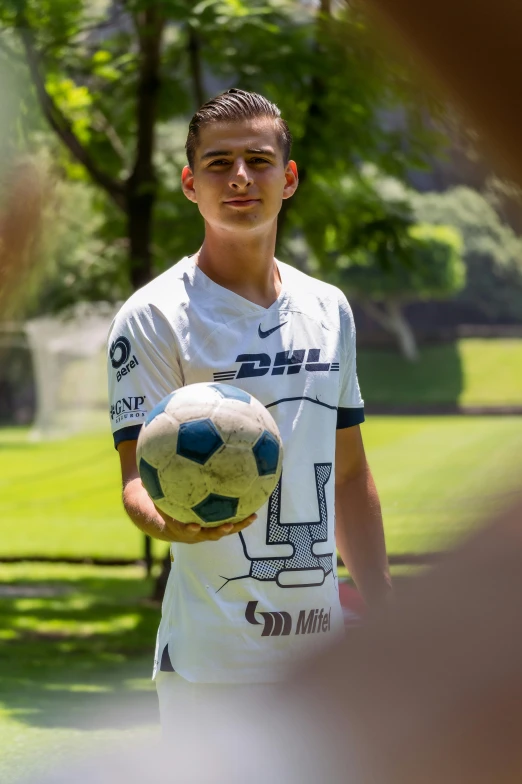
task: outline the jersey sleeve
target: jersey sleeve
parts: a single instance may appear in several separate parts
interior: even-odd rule
[[[172,328],[162,313],[151,306],[131,308],[124,306],[115,319],[109,332],[107,358],[110,418],[115,448],[123,441],[136,439],[148,413],[166,395],[183,385],[183,380],[178,348]]]
[[[352,311],[344,295],[340,292],[339,304],[340,318],[340,387],[337,420],[337,429],[349,427],[361,424],[365,420],[364,405],[359,386],[356,367],[356,331]]]

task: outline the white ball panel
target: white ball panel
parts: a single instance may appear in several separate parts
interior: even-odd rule
[[[196,514],[191,509],[176,503],[171,499],[164,499],[160,502],[156,502],[157,506],[166,514],[170,516],[179,522],[187,524],[190,523],[201,523]]]
[[[172,454],[176,452],[178,428],[164,412],[157,416],[147,425],[142,428],[139,435],[137,447],[137,457],[138,463],[142,456],[149,463],[155,467],[159,468],[171,459]]]
[[[213,492],[223,495],[238,497],[249,493],[250,487],[257,477],[257,468],[253,454],[250,448],[238,448],[227,445],[222,453],[214,455],[208,462],[207,467],[209,474],[209,484]]]
[[[249,448],[257,441],[263,430],[262,426],[257,416],[252,416],[253,412],[249,411],[249,407],[242,403],[238,406],[236,401],[229,399],[225,399],[221,404],[214,414],[213,420],[226,444],[238,447],[242,446]]]
[[[203,466],[174,453],[169,460],[165,462],[159,470],[159,475],[162,488],[165,494],[185,506],[190,507],[197,503],[208,494],[211,490],[208,472],[202,470]]]
[[[274,419],[268,410],[263,405],[259,403],[259,407],[256,412],[259,416],[264,428],[274,435],[282,447],[282,442],[278,427]]]
[[[204,406],[208,404],[217,404],[221,401],[222,397],[212,386],[206,383],[197,383],[181,387],[169,401],[168,407],[174,410],[187,404],[193,403],[197,405]]]
[[[185,400],[175,402],[176,396],[170,402],[166,409],[166,411],[173,421],[179,424],[195,420],[207,418],[213,419],[219,401],[215,400],[200,401],[183,399]]]

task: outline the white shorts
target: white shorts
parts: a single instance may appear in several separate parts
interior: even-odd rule
[[[237,713],[231,709],[234,703],[252,706],[256,702],[266,704],[270,699],[274,685],[265,683],[249,684],[194,683],[188,681],[177,673],[159,671],[155,679],[159,702],[160,718],[164,740],[171,736],[175,737],[180,726],[185,726],[194,721],[194,726],[204,731],[215,726],[216,720],[222,725],[228,714],[237,719]]]
[[[176,781],[186,784],[211,784],[217,782],[232,784],[311,784],[349,780],[337,765],[336,751],[322,726],[319,707],[298,700],[294,705],[292,689],[288,693],[286,684],[210,684],[189,682],[176,673],[161,671],[156,678],[163,737],[163,752],[169,760],[164,784]],[[175,769],[176,778],[168,778]]]

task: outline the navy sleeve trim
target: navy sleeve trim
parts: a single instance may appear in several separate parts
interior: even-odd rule
[[[137,440],[142,426],[141,424],[127,427],[120,429],[113,434],[115,448],[117,448],[119,444],[125,441]]]
[[[365,421],[364,407],[352,408],[345,408],[339,407],[337,411],[337,422],[336,429],[342,429],[359,425]]]

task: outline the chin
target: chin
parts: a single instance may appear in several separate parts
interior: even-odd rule
[[[218,225],[222,229],[230,231],[244,230],[247,231],[249,230],[254,231],[270,226],[274,221],[268,221],[260,216],[255,214],[237,214],[226,220],[222,220],[213,225]]]

